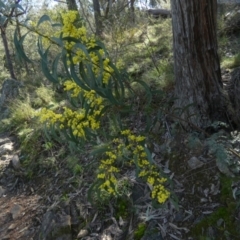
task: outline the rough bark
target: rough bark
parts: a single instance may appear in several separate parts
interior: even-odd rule
[[[181,116],[184,120],[189,121],[191,126],[193,124],[199,127],[205,127],[215,121],[226,121],[225,104],[223,94],[219,59],[217,52],[216,22],[217,4],[217,0],[171,0],[172,8],[173,37],[174,53],[174,67],[176,83],[175,92],[176,98],[175,107],[182,109],[188,105],[193,104],[184,110]]]

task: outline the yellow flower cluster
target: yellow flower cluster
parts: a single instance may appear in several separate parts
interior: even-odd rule
[[[161,184],[156,184],[153,186],[152,193],[151,197],[153,198],[156,198],[159,203],[163,203],[169,198],[170,194],[170,192]]]
[[[96,41],[94,37],[88,37],[87,34],[86,28],[83,26],[79,28],[77,28],[74,24],[74,23],[77,19],[78,13],[75,11],[68,11],[67,13],[63,13],[62,16],[63,21],[62,36],[65,37],[72,37],[79,40],[86,46],[88,50],[92,49],[97,46]],[[105,55],[105,53],[103,49],[93,51],[89,51],[90,60],[93,66],[92,65],[92,70],[96,77],[97,76],[98,76],[100,72],[101,68],[99,67],[100,61],[99,57],[101,59],[103,63],[103,70],[102,82],[103,84],[107,84],[111,78],[111,74],[115,71],[109,65],[110,61]],[[80,48],[74,49],[75,43],[72,41],[67,41],[64,46],[67,50],[71,51],[73,64],[77,64],[83,61],[88,60],[86,55]],[[70,58],[67,63],[70,64]],[[70,57],[70,53],[66,56]]]
[[[81,39],[82,42],[86,44],[88,41],[86,34],[87,34],[86,28],[84,27],[77,28],[74,24],[77,19],[78,15],[77,11],[69,11],[65,13],[62,13],[63,27],[62,29],[63,37],[72,37],[77,39]]]
[[[145,149],[143,145],[145,138],[144,136],[137,136],[129,130],[122,130],[121,133],[121,138],[117,138],[113,139],[111,147],[112,151],[107,151],[106,153],[107,159],[101,161],[99,168],[99,173],[96,177],[103,182],[99,188],[107,192],[108,194],[116,196],[117,194],[116,190],[117,180],[115,174],[119,172],[119,169],[115,167],[117,158],[121,158],[123,155],[128,157],[132,157],[135,163],[140,169],[139,177],[145,178],[147,182],[151,187],[151,197],[157,200],[161,204],[165,202],[170,196],[170,192],[165,188],[163,184],[168,180],[159,176],[159,172],[156,166],[155,166],[148,161],[147,156]]]
[[[147,182],[151,187],[152,188],[151,197],[157,199],[157,200],[159,203],[163,203],[169,198],[170,194],[170,192],[162,185],[168,180],[165,178],[163,178],[159,176],[159,172],[156,166],[152,165],[148,164],[146,164],[144,168],[143,167],[139,174],[139,177],[145,178]]]
[[[49,110],[45,108],[44,108],[36,115],[39,116],[40,116],[40,122],[47,122],[51,124],[55,124],[55,123],[59,122],[62,116],[61,114],[57,114],[55,113],[51,110]]]
[[[118,154],[116,149],[112,150],[114,151],[108,151],[104,154],[107,156],[107,159],[103,160],[101,160],[101,163],[99,167],[99,172],[100,172],[97,176],[98,179],[102,179],[103,181],[103,183],[99,186],[100,190],[106,192],[111,195],[116,195],[116,189],[115,189],[117,182],[117,180],[115,176],[115,173],[119,172],[119,169],[113,166],[117,158],[117,154]]]
[[[69,91],[73,92],[71,94],[72,97],[78,97],[79,95],[82,91],[82,90],[74,81],[68,80],[64,82],[64,91]]]
[[[80,49],[77,49],[75,53],[75,54],[72,59],[73,63],[74,64],[76,65],[77,64],[83,60],[87,59],[86,58],[86,57],[85,53]],[[69,66],[70,64],[70,59],[68,62]],[[67,54],[68,57],[71,55]]]
[[[158,202],[162,204],[163,203],[169,198],[170,194],[170,193],[163,185],[163,183],[167,180],[166,178],[162,178],[159,176],[159,172],[156,166],[155,166],[148,161],[146,152],[143,146],[138,144],[145,140],[145,137],[141,136],[136,136],[132,134],[130,130],[125,130],[121,132],[122,135],[127,137],[129,143],[128,148],[130,148],[133,153],[134,158],[136,163],[141,170],[139,174],[139,177],[141,177],[145,178],[148,183],[151,187],[152,188],[152,192],[151,197],[157,199]]]
[[[51,125],[58,124],[61,129],[70,129],[75,137],[85,138],[86,129],[97,130],[100,126],[100,122],[99,117],[104,106],[102,98],[98,96],[94,90],[86,91],[80,88],[77,84],[70,80],[67,80],[64,85],[65,86],[64,91],[72,91],[72,96],[77,97],[81,92],[86,100],[86,102],[91,109],[87,114],[86,110],[82,108],[78,110],[72,110],[66,107],[63,108],[63,114],[55,113],[51,110],[45,109],[47,108],[42,109],[40,113],[38,113],[41,122],[47,123],[47,125]]]

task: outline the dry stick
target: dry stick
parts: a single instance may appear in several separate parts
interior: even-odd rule
[[[229,152],[230,151],[236,156],[240,159],[240,155],[233,149],[232,148],[228,148]]]

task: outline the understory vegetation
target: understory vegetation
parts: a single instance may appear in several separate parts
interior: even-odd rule
[[[217,130],[212,125],[213,134],[197,129],[189,134],[185,132],[180,123],[179,109],[173,109],[174,95],[174,82],[171,19],[155,19],[138,15],[135,24],[128,24],[125,18],[117,25],[106,22],[104,34],[101,39],[90,33],[85,19],[79,18],[77,12],[61,9],[50,10],[45,14],[35,16],[22,27],[23,37],[16,37],[11,45],[21,62],[28,65],[28,69],[23,66],[17,70],[17,61],[14,66],[23,85],[20,89],[18,98],[9,103],[7,118],[1,119],[0,132],[9,132],[18,138],[20,149],[20,162],[24,169],[24,180],[35,181],[40,176],[62,175],[60,185],[67,182],[68,186],[61,192],[60,201],[67,202],[71,197],[73,189],[83,189],[83,198],[91,203],[101,217],[110,210],[117,221],[131,221],[134,229],[130,239],[140,239],[148,233],[151,239],[156,230],[164,232],[163,227],[154,227],[149,230],[149,222],[158,220],[166,208],[182,213],[184,222],[171,227],[177,231],[184,230],[184,238],[199,239],[239,239],[239,228],[236,213],[240,203],[240,191],[232,191],[233,183],[239,182],[239,154],[226,143],[231,140],[231,135]],[[239,50],[240,38],[238,34],[231,35],[225,34],[219,37],[219,53],[221,60],[221,68],[229,70],[240,66],[240,57]],[[219,205],[192,218],[189,201],[197,208],[199,199],[210,205],[219,197]],[[188,169],[187,161],[194,156],[203,157],[204,169]],[[8,70],[1,65],[0,84],[8,77]],[[209,189],[204,198],[194,194]],[[92,219],[84,219],[82,228],[87,226]],[[211,238],[210,226],[216,233],[217,238]],[[13,38],[14,22],[8,37]],[[229,160],[233,155],[238,159],[233,162]],[[219,18],[219,25],[224,26],[223,20]],[[219,192],[214,192],[217,183]],[[213,194],[211,199],[209,191]]]

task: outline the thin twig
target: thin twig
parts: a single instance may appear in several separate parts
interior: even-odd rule
[[[231,148],[227,148],[227,150],[229,150],[231,152],[240,159],[240,154],[238,154],[235,150]]]

